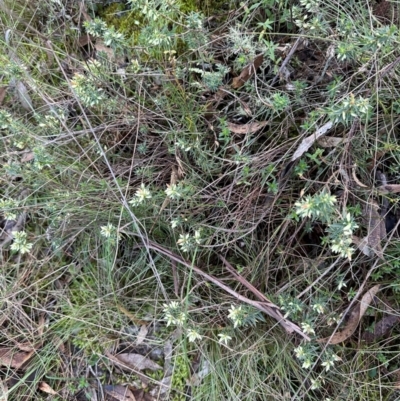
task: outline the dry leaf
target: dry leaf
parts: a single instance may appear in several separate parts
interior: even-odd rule
[[[78,40],[78,46],[82,47],[85,46],[90,43],[93,43],[93,37],[90,36],[92,35],[87,34],[83,34],[85,35],[80,36]]]
[[[17,95],[22,107],[26,110],[29,111],[34,111],[33,106],[31,98],[28,93],[28,91],[26,87],[23,82],[19,81],[18,82],[16,86]]]
[[[48,60],[47,61],[46,65],[49,67],[53,64],[54,60],[54,52],[50,41],[46,41],[45,44],[44,50],[47,55]]]
[[[347,142],[347,140],[343,138],[337,137],[325,137],[318,139],[318,145],[325,148],[331,147],[335,147],[339,145],[339,144],[343,142],[343,143]]]
[[[264,121],[262,122],[256,122],[240,125],[242,124],[227,123],[228,128],[231,132],[239,134],[244,134],[253,133],[259,130],[268,124],[268,121]]]
[[[136,401],[155,401],[160,400],[160,398],[157,393],[155,398],[149,394],[149,392],[142,390],[144,389],[139,389],[137,390],[133,390],[132,393],[134,394]]]
[[[379,206],[375,201],[371,201],[365,205],[364,210],[365,214],[364,217],[365,223],[367,227],[367,237],[368,245],[379,258],[383,259],[383,256],[381,244],[381,240],[386,237],[386,230],[385,223],[383,217],[379,213]]]
[[[352,170],[352,177],[355,183],[359,186],[363,188],[368,188],[368,186],[363,184],[358,178],[356,174],[354,167]]]
[[[6,87],[0,87],[0,106],[1,106],[3,102],[8,89],[7,85]]]
[[[115,356],[106,351],[105,354],[109,359],[111,361],[122,369],[131,371],[134,370],[134,369],[121,361]],[[141,373],[138,370],[134,373],[139,377],[142,382],[142,385],[145,386],[149,383],[149,378],[145,375]]]
[[[364,332],[362,339],[367,343],[371,343],[382,337],[390,331],[396,324],[400,322],[400,316],[392,315],[386,315],[379,321],[375,324],[373,332]]]
[[[233,78],[233,81],[231,86],[235,89],[239,88],[244,85],[255,72],[261,65],[263,61],[263,55],[261,54],[257,56],[256,56],[253,62],[246,66],[238,77]]]
[[[162,369],[162,367],[153,361],[149,358],[139,354],[129,353],[125,353],[116,355],[115,356],[118,360],[129,367],[132,367],[133,369],[141,371],[142,370],[148,369],[153,371]]]
[[[321,127],[313,134],[304,139],[303,140],[293,155],[290,161],[294,161],[301,157],[314,143],[319,138],[327,132],[329,131],[333,124],[332,122],[327,123]]]
[[[28,152],[24,153],[24,154],[21,159],[21,162],[28,162],[34,159],[34,157],[35,157],[33,152]]]
[[[140,345],[144,340],[146,337],[148,333],[148,329],[146,325],[142,325],[138,334],[136,341],[136,345]]]
[[[352,236],[352,242],[357,245],[357,248],[365,255],[369,257],[372,255],[371,250],[368,246],[368,241],[367,237],[365,237],[362,239],[356,236]]]
[[[164,345],[164,376],[168,376],[172,375],[173,371],[172,359],[173,349],[172,342],[171,340],[167,340]]]
[[[0,380],[0,401],[7,401],[8,399],[8,389],[7,382],[2,380]]]
[[[351,312],[347,323],[345,327],[342,331],[336,333],[332,336],[317,340],[320,343],[337,344],[342,342],[352,336],[358,325],[362,317],[365,313],[373,299],[380,287],[380,285],[376,285],[366,292],[362,298],[360,302]]]
[[[197,373],[193,374],[191,378],[190,379],[190,384],[194,386],[199,386],[202,382],[203,379],[209,374],[211,370],[210,368],[210,364],[208,361],[204,361],[202,364],[201,368]]]
[[[40,348],[41,345],[35,345],[35,346],[28,342],[24,343],[15,342],[15,344],[18,348],[20,351],[31,352],[35,351],[36,349]]]
[[[114,53],[112,49],[106,46],[102,40],[101,39],[97,39],[96,42],[95,46],[94,46],[96,50],[96,53],[101,52],[102,52],[106,53],[109,60],[114,60]],[[98,57],[98,54],[97,55]]]
[[[5,348],[0,348],[0,365],[9,367],[17,369],[20,369],[25,362],[28,361],[34,352],[33,350],[29,352],[17,351],[13,348],[7,347],[3,347]]]
[[[46,383],[44,382],[40,382],[39,385],[38,389],[48,394],[55,395],[58,393],[53,389]]]
[[[394,193],[399,193],[400,191],[400,184],[387,184],[385,185],[384,185],[377,187],[377,189],[381,194]]]
[[[105,385],[104,388],[107,394],[108,394],[116,400],[121,401],[136,401],[135,397],[130,389],[122,385]]]
[[[167,393],[171,390],[172,380],[172,376],[166,376],[160,381],[159,382],[159,387],[156,387],[150,391],[150,395],[154,396],[158,396],[163,395]]]

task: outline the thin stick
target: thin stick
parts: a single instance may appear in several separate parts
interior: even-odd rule
[[[258,302],[247,298],[241,295],[223,283],[218,279],[202,271],[201,269],[185,260],[179,256],[160,245],[159,245],[149,240],[144,244],[140,244],[140,246],[144,246],[149,249],[152,249],[159,252],[173,260],[191,269],[195,272],[203,277],[208,281],[213,283],[233,296],[237,299],[254,307],[277,320],[280,325],[289,333],[298,332],[305,340],[309,341],[310,339],[297,325],[289,321],[283,317],[276,305],[272,304],[264,295],[263,297],[264,301]],[[127,234],[134,234],[136,233],[124,231]]]
[[[304,295],[311,289],[326,275],[336,266],[340,259],[338,257],[320,276],[303,291],[295,297],[299,299]]]
[[[280,76],[281,73],[291,59],[301,42],[303,38],[302,37],[298,37],[296,41],[293,45],[290,51],[279,69],[277,74],[273,79],[270,85],[273,86],[277,80]]]

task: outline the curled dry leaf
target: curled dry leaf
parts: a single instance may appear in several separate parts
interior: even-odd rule
[[[30,359],[34,352],[33,350],[29,352],[21,351],[17,351],[13,348],[7,347],[3,347],[5,348],[0,348],[0,365],[17,369],[20,369],[24,363]]]
[[[131,353],[125,353],[116,355],[115,356],[118,360],[129,367],[139,371],[147,369],[154,371],[162,369],[162,367],[153,361],[149,358],[139,354]]]
[[[231,86],[235,89],[239,88],[245,84],[255,72],[261,65],[263,61],[263,55],[261,54],[257,56],[256,56],[253,62],[248,65],[244,68],[239,76],[234,78]]]
[[[381,285],[376,285],[366,292],[362,298],[360,302],[351,312],[347,323],[345,327],[342,331],[338,332],[331,336],[317,340],[320,343],[337,344],[342,342],[352,336],[356,329],[362,317],[365,313],[379,289]]]
[[[229,130],[234,133],[240,134],[244,134],[253,133],[259,130],[268,124],[268,121],[265,121],[261,122],[255,122],[241,125],[241,124],[228,123],[227,125]]]
[[[134,395],[130,389],[125,386],[121,385],[105,385],[104,388],[105,392],[116,400],[119,401],[136,401],[136,399]]]

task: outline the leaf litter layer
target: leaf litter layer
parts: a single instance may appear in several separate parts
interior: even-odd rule
[[[399,386],[399,265],[398,260],[399,110],[398,2],[339,3],[302,0],[293,4],[270,0],[233,4],[141,1],[129,2],[0,2],[2,34],[0,109],[1,182],[2,336],[0,356],[2,392],[10,399],[144,400],[219,399],[395,399]]]

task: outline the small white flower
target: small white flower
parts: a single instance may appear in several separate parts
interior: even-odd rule
[[[180,225],[181,224],[181,220],[178,218],[176,219],[171,220],[171,228],[174,229]]]
[[[319,313],[320,314],[324,314],[325,312],[325,307],[322,303],[318,302],[314,304],[313,303],[312,309]]]
[[[340,290],[343,288],[347,287],[347,285],[345,281],[343,280],[345,279],[340,279],[337,286],[337,289]]]
[[[17,218],[17,214],[14,212],[8,211],[4,211],[3,214],[5,219],[8,220],[16,220]]]
[[[14,238],[13,244],[11,246],[11,250],[17,251],[21,253],[22,254],[28,253],[31,249],[33,245],[32,243],[27,243],[27,233],[23,231],[19,231],[21,232],[13,232]]]
[[[339,361],[342,359],[338,356],[339,355],[333,354],[331,355],[330,355],[329,359],[326,360],[320,365],[324,366],[326,371],[328,371],[333,367],[334,367],[335,362]]]
[[[186,320],[187,316],[185,312],[179,312],[175,318],[175,319],[174,323],[178,326],[183,326]]]
[[[313,328],[309,323],[305,322],[304,322],[302,323],[301,324],[302,328],[305,334],[307,334],[314,335],[315,333],[314,329]]]
[[[139,72],[141,68],[138,60],[136,59],[132,59],[131,62],[132,69],[134,73],[138,73]]]
[[[186,151],[186,152],[191,150],[192,146],[188,144],[185,141],[181,140],[177,140],[179,141],[174,144],[179,148],[184,151]]]
[[[338,314],[334,314],[329,317],[328,316],[327,323],[330,327],[331,326],[334,324],[336,324],[340,321],[343,314],[342,312],[341,314],[337,315]]]
[[[309,380],[311,381],[311,390],[315,390],[320,388],[321,386],[321,380],[317,379],[313,379]],[[323,383],[323,380],[322,381]]]
[[[152,196],[150,190],[142,183],[139,189],[138,188],[135,194],[135,197],[141,202],[145,201],[146,199],[150,199]]]
[[[230,340],[232,339],[232,337],[224,333],[219,333],[221,334],[218,334],[219,339],[219,343],[227,345]]]
[[[335,366],[334,365],[334,361],[329,360],[324,362],[323,361],[322,366],[324,366],[326,371],[329,371],[331,367]]]
[[[168,304],[163,304],[164,308],[163,310],[165,314],[165,317],[167,321],[167,326],[169,326],[173,324],[177,326],[184,326],[182,325],[186,322],[187,314],[181,310],[181,306],[177,301],[173,301]]]
[[[177,243],[180,247],[182,251],[187,252],[188,252],[192,249],[192,245],[193,245],[191,236],[188,234],[180,234],[179,238],[177,242]]]
[[[172,301],[168,304],[163,304],[164,308],[163,311],[166,312],[170,310],[171,309],[176,309],[180,308],[180,304],[176,301]]]
[[[108,223],[107,226],[101,226],[101,230],[100,234],[105,237],[108,238],[109,238],[115,234],[116,229],[114,225],[110,223]]]
[[[167,184],[167,188],[165,191],[166,195],[171,199],[178,199],[182,197],[182,189],[180,185],[174,184]]]
[[[112,223],[109,223],[105,226],[101,226],[101,230],[100,233],[103,237],[114,240],[116,239],[120,239],[121,236],[117,229]]]
[[[307,200],[297,202],[295,203],[296,211],[295,211],[297,215],[303,218],[307,217],[311,217],[314,211],[313,209],[314,205],[310,199],[305,199]]]
[[[198,340],[202,339],[202,337],[197,331],[193,329],[189,329],[187,333],[187,337],[189,342],[196,342],[194,341]]]
[[[234,324],[234,329],[242,324],[242,322],[244,314],[243,306],[241,305],[238,307],[231,305],[228,316],[233,322]]]
[[[298,359],[303,359],[306,355],[306,353],[303,347],[302,346],[298,346],[298,347],[294,349],[295,354]]]
[[[194,239],[197,244],[200,245],[202,241],[201,235],[201,231],[200,230],[196,230],[194,234]]]
[[[302,365],[303,368],[306,369],[310,368],[311,367],[313,363],[311,359],[307,358],[309,359],[305,359]]]

